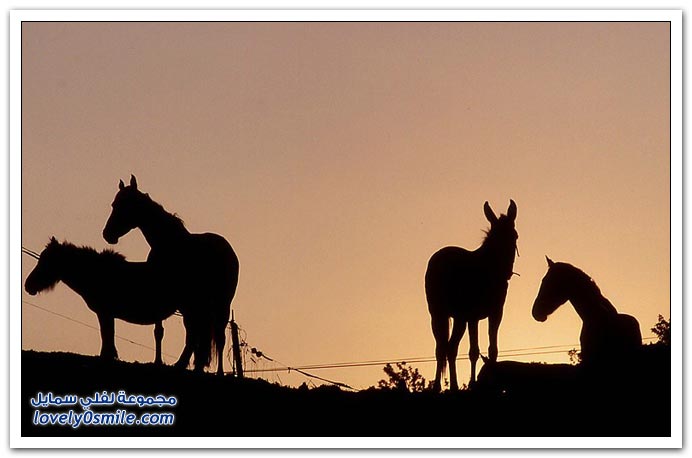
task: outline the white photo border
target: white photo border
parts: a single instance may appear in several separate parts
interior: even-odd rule
[[[242,448],[362,449],[397,448],[415,449],[486,448],[682,448],[682,301],[683,221],[682,98],[682,10],[354,10],[303,10],[10,10],[9,111],[9,297],[10,389],[9,436],[11,448]],[[496,438],[474,437],[375,438],[347,437],[317,438],[312,437],[276,438],[215,437],[203,438],[169,437],[129,437],[125,443],[121,437],[22,437],[20,424],[21,380],[21,65],[21,24],[25,21],[276,21],[336,21],[340,22],[361,21],[447,22],[466,21],[532,21],[604,22],[621,21],[670,22],[671,81],[670,170],[671,239],[670,318],[675,325],[672,330],[671,438],[633,437],[560,437],[554,438],[512,437]]]

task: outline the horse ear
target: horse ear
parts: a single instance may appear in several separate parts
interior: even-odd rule
[[[130,181],[130,185],[135,191],[137,188],[137,183],[136,178],[132,173]]]
[[[48,244],[58,244],[58,241],[57,240],[53,235],[50,240],[50,243]]]
[[[124,188],[125,186],[122,180],[119,180],[119,190],[125,189]]]
[[[480,354],[480,356],[484,364],[488,364],[490,360],[489,358],[484,356],[485,355]]]
[[[515,203],[511,198],[510,200],[510,204],[508,210],[507,215],[513,222],[516,218],[517,212],[517,207]]]
[[[554,264],[554,262],[547,256],[546,255],[546,260],[549,267],[552,267]]]
[[[494,223],[498,220],[495,214],[491,208],[488,202],[486,201],[484,205],[484,211],[485,215],[489,222]]]

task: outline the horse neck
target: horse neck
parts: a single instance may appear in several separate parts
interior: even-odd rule
[[[149,211],[145,212],[146,216],[142,220],[140,227],[142,233],[150,247],[154,249],[165,247],[175,243],[175,241],[190,234],[177,217],[167,212],[160,206],[154,204]]]
[[[477,251],[484,261],[484,265],[504,280],[510,280],[513,270],[513,264],[515,259],[516,247],[511,244],[501,242],[489,236],[484,241]]]
[[[576,312],[585,324],[601,322],[610,318],[617,314],[616,310],[609,300],[603,296],[597,286],[589,279],[587,284],[574,288],[569,299],[573,306]]]
[[[61,281],[81,296],[89,295],[95,285],[93,279],[98,273],[101,270],[98,265],[97,253],[89,253],[76,248],[75,251],[65,252],[61,266],[62,272],[61,277]]]

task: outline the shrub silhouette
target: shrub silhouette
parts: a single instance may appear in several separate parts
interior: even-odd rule
[[[383,367],[383,371],[387,374],[388,380],[381,379],[378,383],[378,388],[383,389],[390,389],[411,392],[422,392],[426,390],[426,381],[417,368],[408,366],[406,362],[397,362],[395,367],[388,363]]]
[[[658,338],[657,342],[665,345],[670,345],[670,320],[666,320],[663,316],[659,314],[657,322],[651,330]]]

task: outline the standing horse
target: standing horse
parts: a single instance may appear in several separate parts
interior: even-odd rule
[[[546,257],[549,269],[543,279],[532,309],[532,314],[535,320],[542,322],[561,305],[569,300],[583,323],[580,336],[582,362],[587,365],[611,365],[618,361],[625,361],[634,356],[641,347],[642,341],[639,323],[633,316],[618,313],[609,300],[603,296],[598,286],[589,276],[579,269],[567,263],[555,262]]]
[[[129,187],[120,181],[118,191],[112,204],[112,211],[103,231],[103,237],[110,244],[118,243],[119,238],[135,228],[139,228],[151,248],[147,261],[165,273],[167,280],[178,298],[186,330],[185,348],[175,366],[186,368],[193,353],[195,371],[201,371],[211,363],[211,356],[215,351],[218,363],[217,374],[223,375],[223,351],[226,339],[225,330],[229,321],[231,304],[238,282],[239,265],[237,257],[230,244],[222,236],[211,233],[193,234],[186,229],[181,219],[170,213],[147,195],[138,190],[136,178],[132,174]]]
[[[38,263],[25,281],[25,290],[31,295],[53,288],[60,280],[83,298],[89,309],[96,313],[99,321],[102,344],[100,354],[101,358],[112,359],[118,358],[114,340],[114,322],[116,318],[131,323],[145,325],[155,324],[156,356],[156,363],[161,365],[161,341],[163,337],[162,321],[172,315],[176,309],[175,298],[167,293],[155,271],[147,263],[126,261],[121,254],[108,250],[98,252],[88,247],[78,247],[67,242],[59,243],[54,237],[38,257]]]
[[[445,247],[436,252],[429,260],[425,278],[425,287],[433,334],[436,342],[435,352],[437,364],[433,390],[441,391],[441,377],[448,361],[450,372],[450,390],[458,390],[456,359],[459,345],[468,323],[470,344],[469,355],[471,363],[471,384],[475,383],[475,367],[480,353],[478,345],[478,320],[489,318],[489,357],[493,362],[498,358],[497,335],[502,318],[509,280],[512,276],[518,236],[514,226],[518,208],[512,199],[506,215],[496,216],[487,201],[484,205],[484,213],[491,225],[481,246],[472,252],[459,247]],[[453,321],[451,338],[449,334],[449,321],[451,317]]]

